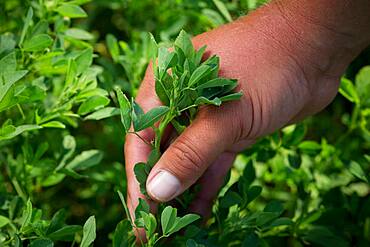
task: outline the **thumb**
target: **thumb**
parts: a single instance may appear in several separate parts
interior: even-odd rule
[[[230,119],[225,124],[225,115],[215,114],[209,114],[199,114],[195,121],[174,141],[164,153],[161,158],[153,168],[147,180],[147,190],[150,197],[156,201],[164,202],[172,199],[180,194],[198,180],[206,170],[217,158],[220,154],[232,144],[235,139],[233,133],[230,123]]]

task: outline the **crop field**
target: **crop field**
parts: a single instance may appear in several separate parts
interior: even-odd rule
[[[127,206],[127,183],[123,148],[127,134],[138,135],[139,131],[152,127],[155,133],[148,162],[135,165],[135,174],[142,193],[147,194],[145,186],[150,171],[161,155],[161,138],[170,122],[179,134],[195,119],[199,105],[219,106],[243,98],[243,92],[235,91],[237,80],[218,77],[219,61],[217,54],[204,60],[203,55],[207,48],[195,50],[190,38],[249,14],[267,2],[260,0],[162,0],[0,0],[0,247],[25,246],[36,247],[81,246],[123,247],[128,246],[165,246],[208,247],[241,246],[245,247],[270,246],[318,246],[329,247],[370,246],[370,47],[363,51],[350,65],[341,79],[339,92],[333,102],[321,112],[296,124],[290,125],[262,138],[238,155],[213,205],[210,217],[206,219],[187,210],[198,188],[194,186],[170,203],[160,203],[157,213],[151,212],[147,203],[142,199],[133,215],[129,214]],[[153,68],[156,80],[155,92],[164,104],[145,113],[134,100],[148,65],[153,59],[157,61]],[[146,232],[146,240],[136,240],[135,226]],[[195,97],[187,91],[197,91]],[[178,114],[186,111],[186,117]]]

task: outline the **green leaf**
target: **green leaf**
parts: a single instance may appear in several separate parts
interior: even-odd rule
[[[85,176],[80,174],[73,170],[69,168],[62,168],[58,170],[59,175],[60,174],[63,174],[71,177],[75,179],[79,179],[86,178],[89,176]]]
[[[96,226],[95,217],[91,215],[85,223],[83,229],[83,235],[80,247],[89,247],[94,241],[96,237]]]
[[[32,20],[33,15],[33,11],[32,7],[29,7],[25,21],[25,23],[24,23],[20,39],[19,44],[20,47],[22,45],[28,30]]]
[[[233,79],[219,78],[215,78],[211,80],[210,80],[198,85],[196,88],[197,90],[202,89],[216,87],[230,86],[235,87],[237,84],[237,80]]]
[[[21,228],[20,230],[22,231],[23,229],[31,223],[32,213],[32,204],[29,198],[28,201],[27,200],[25,208],[23,208]]]
[[[369,181],[364,172],[361,166],[357,162],[353,161],[350,162],[349,170],[354,176],[367,183],[369,182]]]
[[[74,28],[70,28],[65,31],[65,35],[72,38],[80,40],[90,40],[94,39],[94,36],[90,33],[82,29]]]
[[[149,59],[154,60],[156,58],[158,51],[158,45],[153,35],[154,34],[148,33],[149,39],[148,45],[147,48],[147,54]]]
[[[362,68],[356,76],[355,82],[356,88],[356,90],[362,104],[370,105],[370,66],[366,66]]]
[[[199,50],[195,52],[193,60],[194,64],[197,66],[199,65],[202,59],[206,49],[206,45],[205,45],[203,46],[199,49]]]
[[[50,128],[57,128],[64,129],[67,127],[64,124],[58,121],[52,121],[48,122],[40,125],[43,127]]]
[[[113,247],[127,247],[131,241],[129,234],[132,230],[132,228],[130,222],[126,219],[124,219],[117,224],[113,237]]]
[[[65,83],[65,87],[67,87],[74,83],[76,80],[78,73],[78,68],[75,60],[73,59],[68,59],[68,64],[66,76]]]
[[[29,52],[34,52],[41,51],[48,47],[52,45],[53,41],[53,40],[49,35],[45,34],[39,34],[34,36],[30,39],[25,41],[24,43],[23,50]]]
[[[351,81],[350,80],[343,77],[342,79],[341,77],[341,82],[339,90],[339,94],[340,93],[346,98],[350,101],[357,104],[361,101],[360,100],[355,87]]]
[[[216,6],[217,8],[228,22],[232,22],[232,19],[230,14],[227,8],[223,2],[219,0],[213,0],[213,2]]]
[[[0,61],[0,69],[1,67],[0,75],[5,73],[5,72],[9,73],[10,72],[14,72],[16,69],[16,53],[14,52],[12,52],[2,58]]]
[[[29,245],[29,247],[53,247],[54,245],[54,243],[49,239],[35,239],[37,240],[33,240]]]
[[[276,219],[278,216],[279,218],[279,214],[275,212],[259,212],[258,216],[257,217],[256,222],[257,226],[261,227]]]
[[[81,104],[78,110],[78,114],[81,115],[85,115],[93,111],[100,109],[109,104],[110,100],[106,97],[97,95],[98,96],[93,96],[89,98]]]
[[[262,191],[262,187],[260,186],[252,186],[248,189],[247,194],[247,202],[249,203],[256,199],[261,193]]]
[[[55,11],[62,15],[63,16],[71,18],[82,18],[87,17],[87,15],[85,11],[80,7],[76,5],[72,4],[62,4],[62,5],[58,7]]]
[[[238,93],[233,93],[222,97],[219,99],[223,102],[238,100],[243,96],[243,93],[241,92],[236,92]]]
[[[146,181],[148,175],[145,168],[146,164],[142,162],[135,164],[134,168],[134,172],[137,180],[140,184],[144,184]]]
[[[142,194],[147,196],[146,187],[146,183],[149,172],[148,165],[142,162],[135,164],[134,169],[134,173],[136,178],[139,183],[140,187],[140,190]]]
[[[168,112],[170,108],[166,106],[161,106],[154,108],[149,111],[146,113],[138,116],[136,120],[136,121],[133,122],[134,126],[134,130],[137,132],[145,129],[149,127],[154,125],[157,122]]]
[[[71,162],[66,165],[66,168],[74,170],[84,170],[93,166],[98,165],[101,161],[103,157],[103,153],[99,150],[87,150],[89,151],[84,151],[80,154],[75,157]]]
[[[211,105],[220,106],[222,102],[221,101],[219,98],[215,97],[214,99],[210,100],[202,96],[200,97],[199,97],[195,100],[194,105]]]
[[[263,211],[266,212],[272,212],[276,213],[280,215],[284,211],[284,207],[283,206],[280,202],[276,201],[272,201],[270,202],[266,205],[266,206]]]
[[[119,108],[111,107],[107,107],[102,109],[101,109],[85,117],[84,120],[99,120],[103,119],[108,118],[122,114]]]
[[[301,166],[302,161],[301,156],[300,154],[295,153],[293,154],[289,154],[288,156],[288,160],[289,164],[292,168],[297,169]]]
[[[23,247],[22,241],[21,240],[19,236],[17,235],[15,235],[14,239],[15,237],[15,247]]]
[[[170,96],[167,91],[165,87],[164,86],[162,81],[158,79],[156,79],[155,82],[155,91],[157,95],[161,101],[164,105],[169,106],[170,102]]]
[[[47,33],[48,29],[49,29],[49,25],[47,20],[42,19],[32,28],[31,33],[30,35],[33,36],[40,34]]]
[[[7,33],[0,35],[0,54],[4,54],[5,53],[10,52],[15,49],[16,43],[14,39],[13,34]]]
[[[163,74],[167,72],[167,70],[175,65],[177,61],[177,57],[175,53],[173,52],[169,52],[167,48],[163,47],[160,47],[158,51],[158,66],[160,78],[158,79],[162,79],[163,78]]]
[[[302,123],[300,124],[292,125],[288,126],[283,129],[283,137],[282,141],[284,146],[288,148],[290,148],[290,146],[297,146],[304,138],[306,134],[307,130],[306,125]]]
[[[106,37],[106,43],[109,51],[111,55],[113,60],[116,62],[120,61],[119,60],[120,52],[117,39],[112,34],[108,34]]]
[[[63,147],[68,150],[72,150],[74,151],[76,147],[76,141],[74,137],[70,135],[68,135],[64,137],[63,142]]]
[[[0,215],[0,228],[1,228],[5,226],[9,223],[10,223],[10,222],[9,218],[6,217],[2,215]]]
[[[7,94],[14,84],[16,82],[23,78],[28,72],[27,70],[21,70],[17,71],[12,71],[0,73],[0,109],[4,109],[5,108],[5,104],[3,107],[2,104],[4,104],[6,94]]]
[[[118,101],[119,102],[121,117],[121,123],[123,124],[125,133],[127,133],[129,130],[131,126],[131,123],[132,119],[131,114],[132,110],[131,105],[128,99],[127,98],[119,88],[116,88],[116,92]]]
[[[8,88],[14,84],[16,82],[23,78],[28,72],[27,70],[19,70],[17,71],[3,72],[1,75],[0,81],[3,85],[0,86],[3,88]],[[7,92],[2,92],[1,96],[2,95],[3,95]]]
[[[214,10],[205,8],[207,9],[205,9],[202,10],[202,15],[206,17],[208,21],[209,22],[211,23],[213,27],[217,27],[221,25],[225,24],[225,21],[222,15],[218,12]]]
[[[66,212],[65,209],[59,209],[53,216],[53,218],[52,218],[48,228],[47,229],[46,234],[49,234],[54,232],[63,227],[66,216]]]
[[[242,177],[240,179],[243,185],[243,190],[248,189],[252,183],[256,178],[256,172],[253,163],[254,162],[250,160],[246,165],[243,171]]]
[[[154,149],[150,152],[147,162],[147,166],[151,168],[154,167],[155,163],[158,161],[161,156],[160,152],[156,149]]]
[[[146,230],[146,234],[150,239],[155,232],[157,225],[156,219],[153,214],[143,212],[142,210],[140,213],[144,224],[145,232]]]
[[[207,77],[211,74],[212,70],[210,66],[202,64],[198,67],[197,67],[190,77],[189,81],[189,85],[187,86],[192,87],[194,84],[195,86],[198,82]]]
[[[140,117],[139,116],[144,114],[144,112],[142,108],[141,108],[139,104],[136,103],[133,99],[132,97],[132,103],[131,101],[132,109],[135,116],[136,114],[136,117]]]
[[[199,217],[201,216],[194,214],[188,214],[180,218],[177,218],[176,222],[174,226],[171,230],[171,234],[172,234],[178,231],[201,218]]]
[[[40,129],[43,127],[36,125],[22,125],[20,126],[15,127],[13,126],[7,126],[5,130],[3,127],[0,131],[0,140],[4,140],[11,139],[25,132],[35,130]]]
[[[225,194],[220,200],[220,207],[223,208],[228,208],[234,205],[241,204],[243,200],[243,198],[237,193],[233,191],[229,190],[225,193]]]
[[[191,58],[193,54],[194,50],[190,37],[183,29],[179,34],[175,41],[175,46],[179,47],[187,58]]]
[[[314,154],[321,150],[321,145],[318,143],[314,141],[304,141],[299,144],[298,147],[301,151],[310,154]]]
[[[269,224],[269,228],[281,226],[288,226],[293,224],[293,222],[290,218],[284,217],[280,217],[282,218],[277,218],[276,220],[272,221],[270,225]]]
[[[77,75],[79,75],[83,73],[92,65],[93,59],[93,49],[91,48],[87,48],[81,52],[75,59],[75,60],[77,67]]]
[[[161,223],[163,235],[168,235],[171,231],[172,227],[173,229],[176,221],[177,213],[177,209],[170,206],[168,206],[162,211],[161,218]]]
[[[150,208],[147,202],[141,198],[137,199],[139,200],[138,206],[135,209],[135,216],[136,218],[140,218],[141,216],[141,212],[144,212],[148,214],[150,213]]]
[[[76,233],[81,231],[82,229],[82,227],[78,225],[66,225],[68,226],[64,226],[57,230],[47,235],[47,237],[54,241],[73,241],[74,238]]]

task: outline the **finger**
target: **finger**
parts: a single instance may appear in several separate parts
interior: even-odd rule
[[[230,121],[231,117],[229,114],[233,114],[233,104],[231,103],[217,108],[214,107],[201,110],[196,119],[168,148],[154,167],[149,175],[147,182],[147,190],[152,199],[163,202],[168,201],[180,194],[197,180],[220,154],[235,142],[236,131],[240,127],[236,124],[240,121]]]
[[[211,212],[211,208],[213,203],[225,181],[225,177],[233,164],[236,156],[236,153],[226,152],[221,154],[219,158],[210,166],[198,182],[201,188],[196,197],[189,207],[189,211],[202,215],[205,219],[209,218]]]
[[[134,167],[136,163],[142,162],[146,162],[151,151],[151,148],[142,140],[138,137],[132,134],[129,134],[126,139],[125,147],[125,151],[126,173],[128,186],[127,193],[128,202],[129,206],[131,215],[134,219],[134,210],[139,202],[139,198],[145,199],[145,196],[140,192],[140,188],[139,184],[136,179],[134,172]],[[150,141],[154,135],[150,130],[147,130],[140,132],[140,134],[144,140],[151,142]]]
[[[145,199],[145,198],[140,191],[140,186],[136,179],[134,172],[134,168],[135,164],[142,162],[146,162],[151,151],[151,147],[142,140],[137,136],[133,134],[128,134],[126,138],[124,150],[125,156],[125,164],[128,187],[127,190],[127,199],[128,207],[130,211],[131,217],[134,218],[134,213],[135,209],[138,204],[140,198]],[[155,93],[154,86],[154,81],[152,75],[152,69],[149,65],[146,75],[137,95],[136,102],[143,108],[144,112],[146,112],[151,109],[162,104],[157,97]],[[147,142],[151,142],[154,138],[154,133],[152,129],[146,129],[137,133]],[[147,201],[150,205],[152,210],[155,210],[155,203]]]

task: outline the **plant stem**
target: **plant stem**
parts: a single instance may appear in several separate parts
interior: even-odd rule
[[[161,140],[165,130],[170,122],[175,118],[176,114],[174,114],[175,110],[174,108],[171,108],[169,112],[165,116],[163,120],[160,123],[157,129],[155,129],[156,134],[155,137],[154,148],[159,152],[160,152],[160,148]]]
[[[153,246],[155,246],[159,240],[163,239],[164,238],[168,237],[168,235],[163,235],[157,239],[154,243]]]
[[[131,134],[133,134],[137,136],[139,138],[146,144],[152,147],[153,147],[153,145],[142,137],[136,132],[134,132],[130,131],[126,133]]]
[[[179,113],[181,113],[189,109],[197,106],[198,105],[192,105],[188,106],[180,110]]]
[[[17,104],[17,107],[21,115],[23,120],[27,119],[26,118],[22,109],[20,105],[21,104]]]

